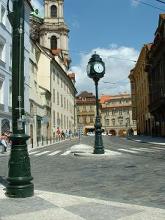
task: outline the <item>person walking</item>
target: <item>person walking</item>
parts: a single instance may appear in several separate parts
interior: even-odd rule
[[[2,152],[1,153],[7,152],[7,137],[3,132],[0,138],[0,142],[2,147]]]
[[[59,142],[61,138],[61,133],[59,127],[58,127],[56,132],[58,140]]]
[[[69,129],[69,130],[69,138],[71,141],[72,133],[71,129]]]

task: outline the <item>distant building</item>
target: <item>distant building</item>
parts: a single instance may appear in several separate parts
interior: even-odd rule
[[[164,112],[165,106],[165,48],[165,14],[160,14],[159,17],[158,26],[155,33],[155,37],[147,58],[146,70],[148,71],[149,89],[150,102],[149,105],[149,110],[152,115],[152,135],[155,136],[165,136],[165,110]]]
[[[31,14],[30,23],[31,21],[31,37],[33,46],[36,50],[36,53],[34,50],[35,62],[31,61],[31,65],[35,64],[34,68],[36,72],[36,76],[31,75],[31,83],[36,86],[31,87],[31,96],[30,100],[31,104],[31,112],[33,112],[33,108],[36,107],[35,116],[35,123],[31,124],[31,137],[39,142],[44,140],[55,141],[57,134],[57,129],[65,132],[71,130],[73,134],[77,129],[75,105],[75,97],[77,92],[75,86],[75,74],[68,71],[70,62],[68,46],[68,36],[69,30],[64,21],[63,9],[64,5],[64,0],[45,0],[44,5],[45,9],[44,18],[40,18],[36,11]]]
[[[148,74],[145,67],[147,63],[146,59],[152,45],[153,44],[145,44],[141,50],[139,57],[135,66],[131,71],[129,77],[131,85],[132,106],[132,116],[133,120],[136,120],[137,124],[137,133],[140,134],[151,135],[152,131],[151,130],[151,123],[152,117],[149,110],[149,91]]]
[[[132,119],[132,108],[131,95],[129,94],[117,94],[119,95],[107,96],[102,96],[100,97],[101,111],[101,117],[102,127],[107,134],[115,135],[120,136],[125,136],[129,131],[133,129],[133,130],[136,135],[136,121]]]
[[[88,132],[93,132],[94,130],[94,126],[96,114],[96,98],[93,94],[86,91],[82,91],[78,96],[76,96],[77,116],[77,127],[81,129],[85,135]]]

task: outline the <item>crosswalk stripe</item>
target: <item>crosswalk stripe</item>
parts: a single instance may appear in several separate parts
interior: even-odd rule
[[[132,149],[136,151],[147,152],[154,152],[154,149],[140,148],[134,148]]]
[[[72,151],[68,150],[62,154],[60,155],[64,156],[70,154],[71,152]]]
[[[155,146],[153,147],[152,145],[152,149],[156,150],[154,149],[159,150],[165,150],[165,147],[159,147]]]
[[[56,151],[55,151],[49,154],[48,155],[48,156],[52,156],[57,154],[61,152],[60,150]]]
[[[38,156],[49,153],[51,151],[44,151],[39,153],[38,153],[33,156]]]
[[[38,151],[32,151],[34,152],[29,152],[29,156],[30,155],[40,152]]]
[[[126,152],[135,154],[139,153],[139,152],[127,149],[123,149],[122,148],[118,149],[118,150]]]

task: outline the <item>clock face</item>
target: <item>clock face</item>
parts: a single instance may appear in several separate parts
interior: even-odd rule
[[[102,73],[104,70],[104,68],[102,64],[101,63],[97,63],[95,64],[94,65],[94,71],[97,73]]]

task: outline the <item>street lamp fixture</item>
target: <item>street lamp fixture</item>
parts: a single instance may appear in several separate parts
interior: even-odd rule
[[[104,148],[102,138],[102,130],[101,128],[102,126],[99,113],[99,109],[98,92],[98,81],[104,76],[105,72],[105,65],[104,63],[98,54],[96,54],[96,53],[92,55],[88,63],[87,68],[87,73],[88,77],[93,79],[95,83],[96,99],[96,111],[95,128],[95,137],[94,154],[104,154]]]
[[[6,196],[14,198],[23,198],[33,196],[34,192],[34,185],[30,181],[34,178],[31,176],[30,161],[26,142],[29,138],[29,136],[25,134],[24,108],[24,23],[25,9],[24,0],[13,0],[13,10],[14,11],[10,12],[9,5],[9,0],[7,4],[8,13],[8,17],[13,29],[12,38],[12,125],[13,133],[10,138],[12,142],[11,151],[9,160],[8,165],[9,170],[8,171],[8,177],[7,179],[8,183],[6,187]]]

